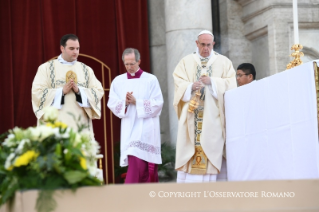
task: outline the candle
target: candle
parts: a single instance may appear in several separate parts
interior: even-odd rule
[[[299,38],[298,23],[298,15],[297,0],[293,0],[293,17],[294,33],[294,44],[299,44]]]

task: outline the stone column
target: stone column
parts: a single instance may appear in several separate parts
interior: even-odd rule
[[[163,96],[164,100],[164,104],[160,118],[161,128],[161,142],[170,142],[169,116],[168,109],[168,95],[166,67],[167,62],[166,57],[166,46],[165,19],[164,0],[148,0],[148,9],[149,23],[150,21],[149,28],[150,47],[151,65],[151,72],[158,78]]]
[[[242,6],[235,1],[231,0],[219,0],[221,35],[221,54],[229,58],[232,61],[235,71],[239,64],[246,62],[252,63],[252,58],[251,43],[247,39],[244,34],[244,24],[241,19],[242,13]],[[251,2],[251,0],[239,0],[239,2]]]
[[[173,107],[174,89],[174,82],[172,74],[179,61],[185,56],[195,51],[196,49],[196,44],[197,34],[204,29],[212,31],[212,27],[211,0],[165,0],[165,13],[166,35],[167,68],[167,76],[168,98],[169,109],[170,129],[170,138],[172,144],[176,143],[178,124],[178,119]]]

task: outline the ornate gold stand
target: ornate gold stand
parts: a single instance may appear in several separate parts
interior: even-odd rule
[[[299,51],[300,50],[304,47],[300,44],[294,44],[291,48],[291,50],[295,50],[295,52],[294,52],[289,56],[296,58],[288,64],[287,63],[286,69],[290,69],[292,68],[300,65],[303,64],[303,63],[300,58],[300,57],[304,56],[304,53]]]
[[[319,124],[319,67],[318,67],[316,62],[313,62],[314,67],[315,79],[316,92],[317,102],[317,118]],[[318,139],[319,137],[319,125],[318,127]]]

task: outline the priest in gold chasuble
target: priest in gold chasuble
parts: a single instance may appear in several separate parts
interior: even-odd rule
[[[61,37],[60,46],[62,54],[56,59],[45,63],[39,66],[38,70],[32,85],[32,102],[33,110],[39,122],[42,118],[44,113],[43,111],[46,107],[53,106],[60,110],[58,120],[64,122],[70,127],[77,131],[78,129],[78,125],[84,125],[88,127],[83,130],[90,133],[92,139],[94,139],[92,119],[101,119],[101,99],[104,95],[104,91],[100,81],[96,78],[92,69],[83,63],[77,61],[80,46],[78,37],[72,34],[68,34]]]
[[[176,181],[182,183],[187,182],[203,182],[216,181],[217,175],[223,170],[222,166],[223,156],[225,159],[225,132],[224,103],[223,94],[228,90],[236,87],[236,74],[231,61],[227,58],[213,51],[214,37],[210,31],[205,30],[199,33],[197,41],[197,51],[183,58],[176,67],[173,74],[175,86],[174,99],[173,105],[179,120],[176,147],[176,163],[175,167],[178,172]]]

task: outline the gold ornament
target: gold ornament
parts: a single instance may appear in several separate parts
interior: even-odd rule
[[[189,105],[188,112],[194,113],[194,110],[198,108],[201,94],[200,92],[200,88],[199,90],[197,90],[190,101]]]
[[[304,53],[300,51],[303,47],[301,44],[294,44],[291,48],[291,50],[295,50],[295,52],[294,52],[289,56],[296,58],[288,64],[287,63],[286,69],[290,69],[292,68],[300,65],[303,64],[303,63],[300,58],[300,57],[304,56]]]
[[[73,80],[75,84],[76,83],[77,85],[77,77],[76,73],[71,70],[67,72],[66,75],[66,83],[67,83],[71,80]]]

